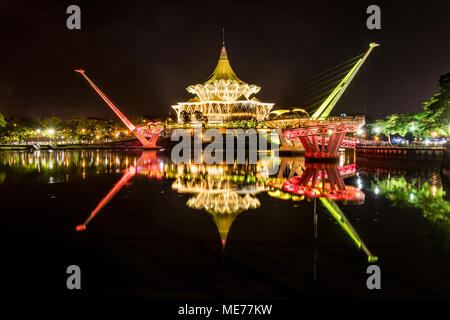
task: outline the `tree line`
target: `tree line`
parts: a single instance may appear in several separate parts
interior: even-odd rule
[[[437,138],[441,136],[450,137],[450,72],[441,76],[439,80],[440,91],[436,94],[428,101],[423,104],[423,110],[418,112],[413,112],[401,114],[393,114],[388,116],[384,119],[377,120],[370,124],[373,131],[384,134],[388,138],[389,144],[392,135],[398,135],[402,137],[409,133],[414,137],[417,137],[419,140],[423,138]]]
[[[51,117],[43,119],[24,117],[13,117],[6,122],[4,116],[0,114],[0,143],[22,142],[31,139],[48,138],[58,140],[69,140],[75,142],[114,139],[130,137],[131,135],[121,121],[87,117],[74,117],[68,120],[63,120],[57,117]],[[132,118],[132,122],[138,125],[144,124],[146,120],[141,117]]]

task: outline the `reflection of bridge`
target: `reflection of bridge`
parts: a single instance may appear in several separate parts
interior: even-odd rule
[[[342,193],[342,188],[349,190],[353,188],[343,185],[343,178],[353,176],[355,172],[355,163],[338,168],[337,164],[317,164],[305,163],[298,158],[282,158],[282,163],[279,174],[275,177],[269,177],[261,167],[271,165],[260,161],[257,165],[224,165],[184,164],[174,165],[159,156],[156,151],[144,151],[138,159],[126,169],[122,177],[99,203],[83,223],[76,227],[76,231],[84,231],[92,220],[136,174],[143,175],[153,179],[169,179],[174,180],[172,187],[176,192],[193,194],[185,204],[189,207],[196,210],[206,211],[212,218],[218,230],[223,247],[225,247],[232,224],[240,213],[250,210],[259,208],[261,204],[256,195],[264,191],[273,196],[273,188],[286,195],[293,193],[293,197],[278,197],[282,199],[293,199],[301,200],[305,197],[319,198],[325,208],[337,221],[359,248],[363,249],[371,260],[377,259],[370,252],[339,208],[333,200],[344,200],[344,204],[354,204],[364,200],[363,193],[352,189],[353,195]],[[283,175],[290,166],[289,177],[284,179]],[[301,193],[300,180],[305,192]],[[289,190],[289,185],[293,186],[293,191]],[[326,179],[330,182],[320,182]],[[332,191],[332,185],[336,190]]]
[[[330,113],[345,91],[354,77],[373,49],[377,44],[371,43],[364,56],[360,58],[343,78],[337,86],[318,108],[310,118],[301,118],[301,114],[295,119],[279,119],[275,120],[261,119],[254,119],[258,123],[256,128],[267,131],[268,128],[275,128],[279,129],[280,140],[282,145],[281,150],[288,151],[305,150],[305,156],[309,158],[330,159],[335,159],[339,157],[338,150],[343,144],[346,133],[354,132],[365,124],[364,118],[341,117],[328,118]],[[136,137],[141,143],[143,147],[149,149],[158,148],[157,141],[160,133],[168,127],[161,123],[156,124],[152,124],[143,128],[139,128],[131,123],[108,98],[87,76],[84,70],[74,70],[80,73]],[[182,123],[181,128],[192,130],[192,124],[189,123]],[[228,63],[228,59],[223,48],[222,50],[225,54],[220,61]],[[220,126],[224,128],[228,128],[226,120]],[[345,143],[344,146],[354,147],[354,143]]]
[[[196,194],[187,201],[186,205],[191,208],[208,212],[212,217],[218,229],[224,247],[233,222],[240,213],[260,207],[260,203],[255,195],[266,190],[264,182],[268,178],[261,171],[252,176],[245,172],[251,168],[256,172],[256,165],[238,165],[234,166],[194,164],[190,165],[185,164],[173,165],[164,164],[157,156],[157,150],[153,151],[144,151],[134,165],[126,169],[122,177],[99,203],[84,222],[76,227],[76,231],[84,231],[92,220],[136,174],[142,175],[160,180],[164,177],[175,180],[171,188],[180,193]],[[259,168],[266,165],[260,162]]]
[[[307,163],[304,171],[302,175],[289,178],[283,185],[283,190],[298,195],[305,195],[311,197],[324,197],[328,199],[337,200],[349,201],[360,204],[364,201],[364,193],[353,186],[346,186],[337,164],[313,164]],[[341,169],[344,173],[356,172],[356,165],[354,164]],[[327,178],[328,182],[324,182]]]

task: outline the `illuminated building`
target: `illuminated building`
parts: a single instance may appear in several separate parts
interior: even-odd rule
[[[239,120],[254,120],[263,121],[273,107],[274,103],[263,103],[256,98],[251,96],[259,92],[261,88],[255,85],[246,83],[238,78],[236,73],[232,70],[225,47],[223,45],[216,68],[206,82],[187,87],[187,91],[196,96],[186,102],[181,102],[171,107],[176,111],[178,122],[184,122],[183,112],[187,113],[189,120],[197,120],[198,114],[206,118],[208,122],[219,122]]]

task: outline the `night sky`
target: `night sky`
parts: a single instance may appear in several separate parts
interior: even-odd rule
[[[407,1],[267,1],[189,1],[181,3],[169,1],[36,1],[10,0],[1,2],[0,19],[1,58],[0,89],[0,112],[9,118],[14,115],[38,117],[58,116],[66,119],[72,116],[93,116],[113,118],[112,112],[79,74],[72,71],[76,68],[83,68],[90,77],[126,115],[167,114],[171,105],[192,97],[185,89],[188,85],[204,82],[216,65],[221,47],[223,25],[227,50],[233,69],[243,81],[263,87],[257,97],[264,102],[274,102],[278,106],[300,106],[303,94],[297,88],[306,79],[343,62],[367,50],[369,42],[375,41],[380,43],[336,107],[335,112],[365,112],[373,114],[399,113],[420,110],[423,103],[439,90],[437,84],[440,75],[450,71],[450,1],[422,1],[420,5]],[[381,30],[367,30],[366,25],[366,7],[372,3],[381,6]],[[81,30],[67,30],[66,25],[66,7],[75,3],[81,7]]]

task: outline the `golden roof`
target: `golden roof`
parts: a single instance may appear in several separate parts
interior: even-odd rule
[[[197,95],[202,102],[207,101],[223,101],[227,103],[233,102],[240,97],[243,96],[247,99],[253,94],[258,93],[261,88],[258,86],[246,83],[238,78],[236,74],[231,67],[225,47],[222,47],[218,63],[212,74],[209,77],[207,81],[201,84],[190,85],[190,86],[186,88],[188,92]]]
[[[219,60],[215,69],[208,79],[204,84],[204,85],[217,82],[221,80],[227,81],[227,80],[241,84],[245,84],[246,83],[239,79],[231,67],[226,51],[225,46],[223,46],[220,55]]]

